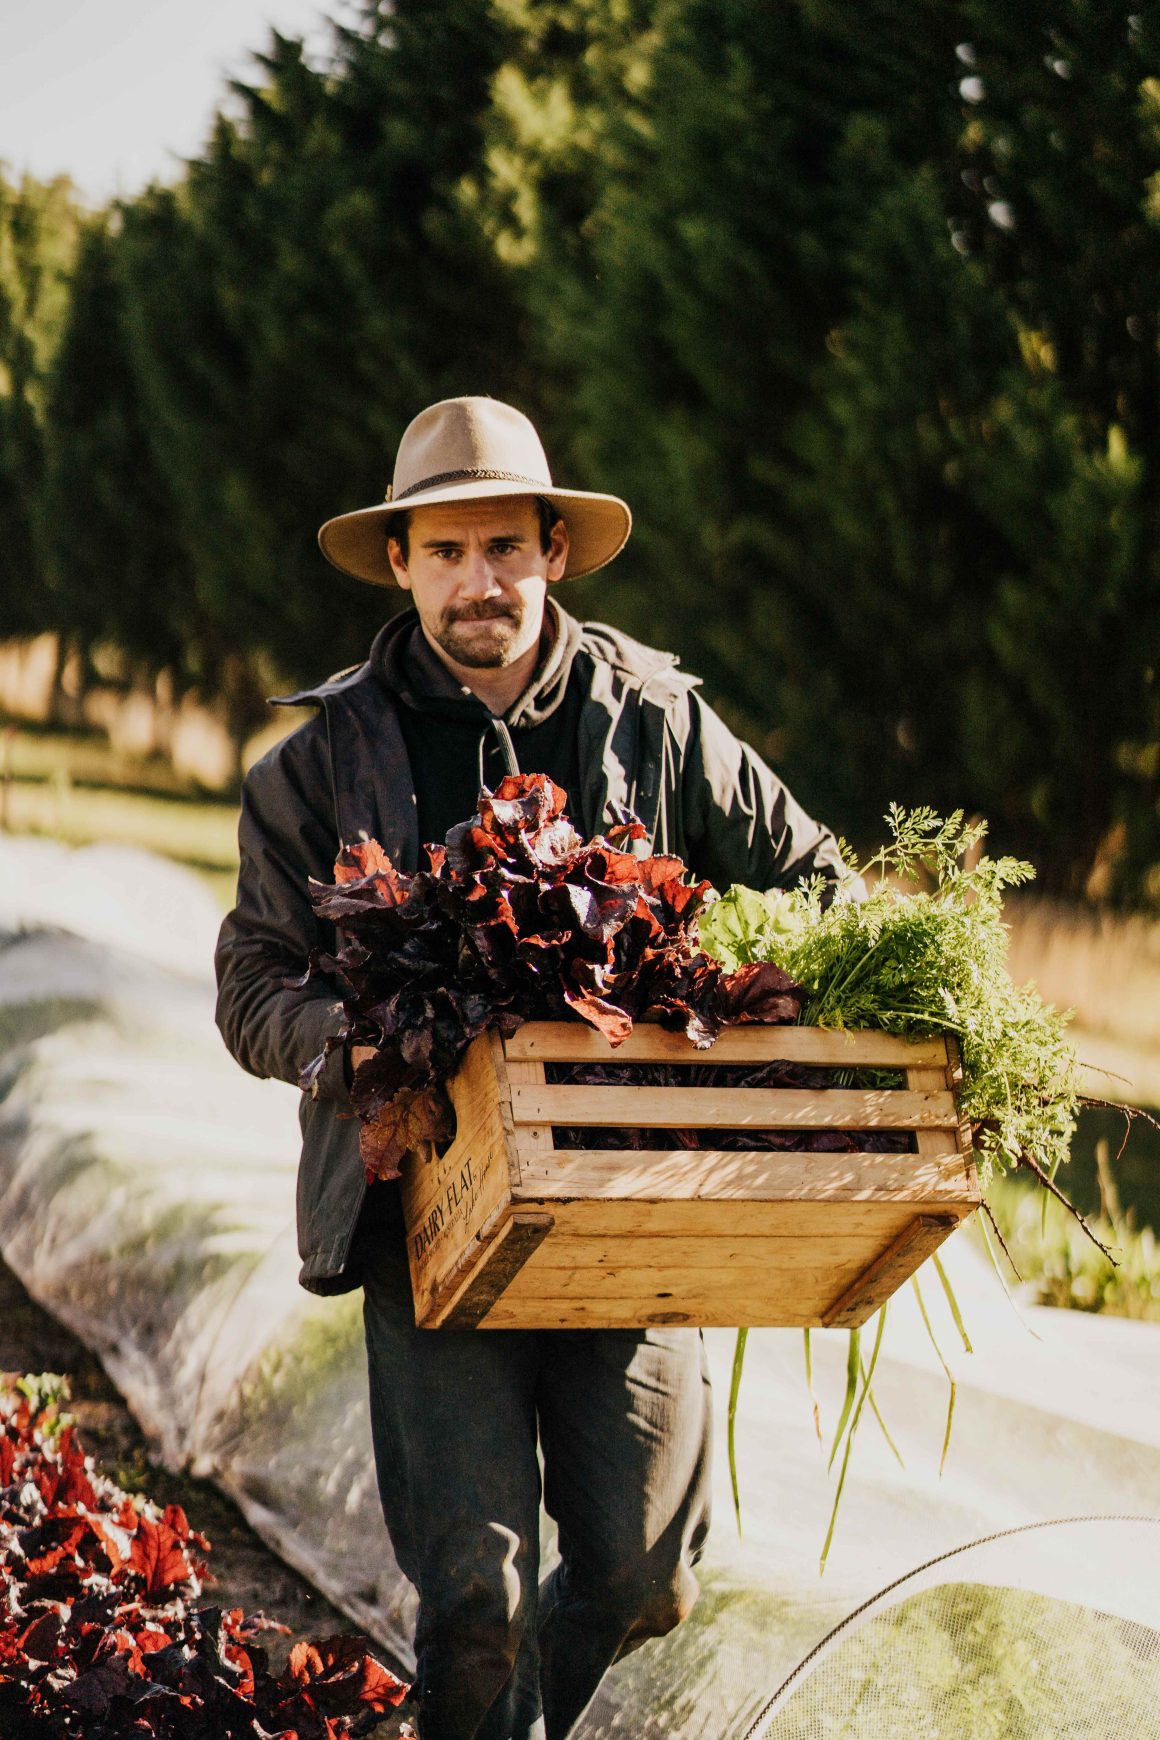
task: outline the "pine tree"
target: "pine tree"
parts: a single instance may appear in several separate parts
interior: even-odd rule
[[[461,191],[462,179],[478,166],[481,118],[499,45],[488,6],[480,0],[403,0],[398,6],[367,5],[357,27],[336,29],[332,62],[324,70],[307,64],[300,43],[276,36],[255,83],[235,87],[237,114],[220,119],[209,149],[175,193],[155,192],[126,212],[125,252],[134,352],[167,475],[179,506],[200,608],[221,630],[221,644],[248,658],[266,654],[287,677],[301,680],[363,655],[371,632],[397,600],[334,574],[314,547],[314,529],[330,515],[382,498],[399,436],[411,417],[433,398],[466,391],[503,391],[520,372],[519,318],[491,249]]]
[[[25,177],[17,187],[0,175],[0,522],[5,530],[0,542],[0,635],[28,635],[56,625],[45,589],[40,534],[40,500],[44,463],[43,421],[45,380],[67,307],[67,276],[76,239],[78,215],[70,184],[62,179],[47,184]]]
[[[85,660],[97,646],[116,647],[143,678],[168,670],[179,687],[190,678],[198,627],[189,610],[190,584],[172,500],[154,459],[124,330],[122,290],[115,273],[116,234],[104,214],[85,222],[69,284],[68,312],[46,382],[44,478],[39,509],[44,567],[55,620]]]
[[[711,693],[780,764],[810,803],[848,831],[872,837],[889,800],[965,804],[990,815],[1004,844],[1038,860],[1049,888],[1141,894],[1159,857],[1156,471],[1158,248],[1155,22],[1121,4],[914,6],[887,0],[856,8],[814,0],[691,0],[669,9],[623,163],[601,185],[585,227],[588,250],[560,299],[573,342],[570,375],[590,469],[626,494],[638,515],[633,544],[619,565],[614,613],[638,632],[666,635],[708,678]]]

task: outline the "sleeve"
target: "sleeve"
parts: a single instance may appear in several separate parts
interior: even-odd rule
[[[837,839],[830,830],[811,818],[754,749],[735,737],[718,715],[694,693],[689,694],[690,716],[682,763],[682,798],[690,862],[721,889],[736,881],[756,888],[789,887],[818,875],[848,897],[864,896],[862,884],[844,865]]]
[[[215,957],[218,992],[216,1020],[229,1051],[248,1073],[297,1083],[300,1071],[322,1051],[326,1039],[340,1030],[343,1018],[336,988],[316,979],[301,989],[287,989],[284,980],[302,975],[312,948],[334,944],[311,910],[307,878],[330,881],[337,846],[323,729],[316,720],[277,747],[251,770],[244,781],[239,829],[240,864],[236,903],[221,926]],[[342,1049],[336,1047],[316,1083],[315,1096],[349,1104]]]

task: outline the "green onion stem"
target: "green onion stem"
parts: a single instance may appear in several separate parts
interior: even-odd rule
[[[932,1254],[932,1261],[947,1300],[955,1326],[959,1334],[965,1352],[969,1354],[973,1353],[973,1348],[966,1330],[958,1302],[939,1256],[937,1252]]]
[[[847,1358],[847,1377],[845,1394],[826,1469],[832,1468],[843,1434],[853,1406],[858,1383],[861,1331],[860,1327],[849,1331]]]
[[[905,1463],[887,1427],[877,1404],[873,1391],[869,1386],[865,1365],[862,1361],[862,1374],[867,1383],[866,1397],[872,1412],[892,1453],[901,1468],[905,1468]]]
[[[728,1409],[727,1437],[728,1459],[736,1521],[739,1535],[742,1533],[739,1488],[736,1459],[735,1426],[737,1406],[748,1332],[747,1328],[740,1328],[737,1333],[732,1370]]]
[[[940,1477],[944,1469],[946,1457],[948,1452],[956,1397],[956,1383],[952,1372],[942,1352],[933,1330],[923,1298],[917,1274],[911,1276],[911,1282],[918,1304],[922,1319],[933,1347],[946,1375],[950,1388],[949,1403],[939,1468]]]
[[[828,1529],[819,1564],[819,1575],[823,1575],[834,1533],[852,1446],[866,1398],[869,1393],[885,1327],[886,1309],[885,1304],[879,1311],[877,1329],[869,1363],[860,1395],[851,1420]],[[860,1331],[851,1331],[851,1341],[857,1335]]]

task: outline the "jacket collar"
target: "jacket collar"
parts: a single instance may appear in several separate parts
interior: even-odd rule
[[[373,676],[370,659],[361,664],[350,667],[333,675],[321,683],[286,694],[267,698],[270,705],[293,707],[315,704],[322,705],[330,699],[346,694],[367,678]]]
[[[672,672],[681,686],[692,686],[701,680],[677,671],[678,661],[675,655],[649,647],[616,629],[600,622],[581,623],[581,647],[599,662],[611,666],[634,687],[646,688],[661,672]],[[325,705],[328,701],[345,696],[361,684],[379,682],[376,671],[382,668],[381,658],[387,639],[403,631],[409,613],[403,613],[390,619],[377,633],[367,660],[336,673],[321,683],[270,699],[271,705],[288,706]]]

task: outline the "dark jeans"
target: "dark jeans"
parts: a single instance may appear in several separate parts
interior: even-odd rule
[[[419,1331],[415,1326],[396,1189],[380,1186],[360,1236],[373,1437],[382,1508],[399,1563],[420,1593],[416,1640],[421,1740],[564,1740],[611,1663],[642,1642],[670,1631],[690,1610],[698,1589],[690,1568],[700,1556],[709,1523],[710,1396],[701,1338],[696,1330],[558,1331]],[[543,1450],[543,1502],[557,1524],[561,1563],[539,1584],[540,1469],[536,1440]]]

